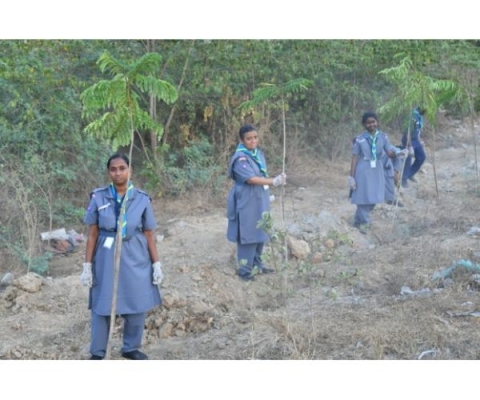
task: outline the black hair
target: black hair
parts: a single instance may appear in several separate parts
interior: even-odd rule
[[[129,167],[130,164],[129,159],[125,154],[119,153],[115,153],[108,159],[107,164],[107,169],[109,169],[110,164],[112,160],[119,158],[123,159]]]
[[[426,111],[426,109],[425,108],[421,106],[418,106],[416,107],[417,111],[421,114],[419,115],[424,115]]]
[[[378,123],[378,115],[377,117],[376,113],[369,111],[364,113],[361,120],[363,126],[366,122],[368,118],[374,118]]]
[[[247,124],[242,126],[239,131],[239,136],[242,141],[244,140],[245,134],[254,131],[256,131],[256,128],[252,125]]]

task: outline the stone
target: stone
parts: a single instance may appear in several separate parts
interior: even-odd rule
[[[305,241],[294,238],[288,235],[287,239],[287,243],[288,247],[290,250],[292,255],[298,259],[302,260],[306,260],[311,251],[309,244]]]
[[[172,336],[173,328],[173,324],[169,323],[166,323],[160,327],[159,332],[159,337],[164,339],[169,337]]]
[[[13,285],[22,290],[31,293],[35,293],[40,291],[43,284],[43,278],[39,275],[31,272],[13,281]]]
[[[14,275],[12,273],[8,272],[1,278],[0,285],[3,286],[9,286],[13,283],[14,279]]]

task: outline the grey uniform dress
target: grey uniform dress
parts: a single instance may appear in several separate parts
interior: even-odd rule
[[[351,198],[351,203],[357,205],[357,210],[354,223],[355,225],[370,224],[370,213],[376,204],[385,202],[385,174],[384,167],[385,157],[388,157],[386,151],[392,151],[396,154],[399,149],[392,145],[385,133],[378,131],[376,135],[375,150],[373,154],[372,149],[374,142],[372,136],[367,132],[358,135],[353,143],[352,154],[358,156],[358,160],[355,170],[356,190],[353,191]]]
[[[239,275],[246,276],[250,274],[254,265],[261,269],[264,267],[260,258],[264,244],[270,240],[268,234],[257,226],[258,221],[262,219],[262,212],[270,212],[270,195],[268,186],[250,184],[246,182],[253,177],[257,176],[261,177],[265,176],[258,165],[248,154],[238,151],[232,156],[228,169],[228,175],[235,182],[229,193],[227,200],[227,216],[228,220],[227,237],[229,241],[237,243],[237,258],[240,266]],[[257,148],[257,154],[266,169],[266,161],[262,151]]]
[[[387,155],[385,155],[384,160],[385,182],[385,202],[392,202],[396,200],[394,177],[395,171],[399,172],[402,166],[402,161],[399,157],[392,159]]]
[[[156,285],[152,283],[153,274],[151,260],[143,230],[153,230],[157,226],[151,205],[149,196],[143,191],[133,188],[127,197],[126,214],[126,235],[122,241],[122,245],[117,295],[116,314],[124,316],[123,340],[122,353],[127,353],[140,349],[142,341],[146,312],[161,302],[160,294]],[[117,216],[116,205],[116,197],[108,186],[92,191],[91,199],[84,218],[84,223],[89,225],[96,224],[99,228],[99,235],[96,242],[92,261],[93,283],[89,293],[89,306],[92,315],[90,351],[92,355],[104,358],[108,341],[114,276],[114,259]]]
[[[148,250],[146,238],[141,230],[154,230],[157,226],[148,194],[138,189],[133,188],[127,200],[126,210],[127,220],[127,231],[122,243],[116,310],[117,314],[134,314],[146,312],[161,302],[160,294],[157,286],[152,283],[152,261]],[[93,283],[89,296],[89,308],[98,315],[105,316],[110,315],[113,287],[115,242],[108,248],[105,244],[113,239],[115,241],[117,219],[115,209],[115,199],[109,186],[93,190],[91,199],[84,218],[84,223],[90,225],[98,224],[99,228],[99,234],[95,248],[92,263]]]

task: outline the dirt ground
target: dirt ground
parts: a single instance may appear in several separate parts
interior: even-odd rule
[[[355,208],[347,199],[348,160],[310,164],[302,170],[287,171],[288,183],[284,193],[276,187],[272,212],[279,239],[268,246],[269,264],[277,274],[260,276],[253,282],[244,282],[235,276],[235,245],[225,239],[226,223],[224,199],[212,201],[199,192],[174,201],[155,199],[154,204],[159,225],[158,244],[166,277],[160,288],[164,304],[148,314],[143,349],[151,360],[476,360],[480,358],[479,338],[480,312],[480,271],[460,266],[446,270],[460,260],[469,260],[474,268],[480,257],[478,225],[479,191],[472,134],[460,121],[446,119],[437,128],[435,160],[432,135],[426,136],[427,161],[418,175],[418,181],[401,193],[402,208],[384,204],[375,207],[371,232],[363,234],[351,226]],[[42,283],[30,292],[15,283],[0,289],[0,360],[83,360],[88,358],[90,317],[87,308],[87,290],[79,281],[84,251],[83,243],[72,254],[55,256],[47,277],[38,278]],[[112,345],[112,358],[120,360],[121,322],[119,317]],[[7,265],[0,269],[0,278],[9,270]],[[284,252],[286,242],[289,250],[287,261]],[[281,240],[285,231],[289,240]]]

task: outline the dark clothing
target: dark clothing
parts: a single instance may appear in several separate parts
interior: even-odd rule
[[[426,159],[426,155],[422,143],[418,140],[412,140],[412,146],[414,150],[414,161],[412,164],[412,157],[408,156],[406,160],[402,179],[402,183],[404,186],[407,184],[407,180],[413,177],[420,169]]]
[[[418,107],[413,109],[409,123],[409,127],[408,125],[403,132],[402,143],[405,147],[406,143],[407,145],[408,129],[410,129],[410,135],[411,141],[416,140],[420,140],[420,138],[424,124],[423,117],[420,112]]]
[[[412,110],[410,121],[410,145],[412,146],[414,153],[414,161],[412,164],[412,156],[408,156],[405,162],[402,178],[402,184],[404,187],[408,186],[407,180],[412,178],[420,169],[426,159],[426,155],[420,138],[424,124],[422,116],[418,107]],[[403,132],[402,143],[404,147],[408,147],[408,128]]]

